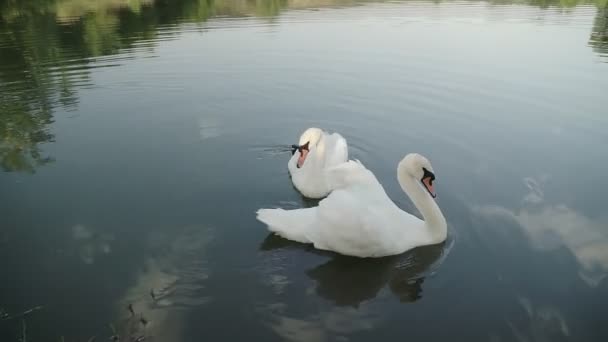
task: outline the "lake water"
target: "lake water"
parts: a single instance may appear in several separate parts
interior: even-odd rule
[[[158,341],[608,341],[608,215],[606,209],[608,157],[608,14],[605,1],[379,2],[349,0],[169,1],[0,0],[0,341],[19,341],[25,329],[28,341],[106,341],[115,333],[125,342],[139,336]],[[254,216],[260,207],[297,208],[317,204],[298,195],[288,177],[289,146],[311,125],[342,133],[349,142],[350,154],[373,171],[400,208],[418,213],[396,182],[396,164],[407,152],[420,152],[431,160],[437,176],[438,202],[448,221],[449,237],[444,244],[420,248],[396,257],[366,260],[328,254],[272,236]]]

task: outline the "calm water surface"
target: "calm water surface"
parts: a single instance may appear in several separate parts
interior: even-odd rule
[[[0,341],[19,341],[26,321],[27,341],[86,341],[92,336],[103,342],[116,332],[125,341],[141,335],[156,341],[608,341],[608,217],[606,207],[608,156],[608,16],[605,1],[375,2],[347,0],[203,1],[41,0],[29,2],[0,0],[0,316]],[[399,207],[417,212],[395,181],[396,163],[408,152],[421,152],[432,160],[437,176],[438,202],[449,222],[449,239],[442,245],[420,248],[400,256],[374,260],[346,258],[270,236],[254,214],[259,207],[295,208],[317,204],[302,198],[290,184],[286,167],[290,146],[309,125],[341,132],[349,141],[351,157],[360,159],[375,173]],[[19,313],[41,306],[23,317]],[[137,316],[130,319],[129,303]]]

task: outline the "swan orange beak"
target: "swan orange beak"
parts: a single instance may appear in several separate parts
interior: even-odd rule
[[[436,191],[435,193],[434,187],[432,183],[433,181],[432,177],[429,176],[422,179],[422,182],[425,187],[429,193],[433,198],[436,198]]]
[[[307,156],[309,152],[309,143],[311,142],[307,142],[306,144],[299,146],[298,145],[295,151],[294,149],[294,155],[296,150],[300,152],[300,155],[297,162],[297,168],[301,168],[304,163]],[[295,144],[294,147],[296,146]]]
[[[297,167],[300,168],[302,167],[308,154],[308,149],[302,149],[300,153],[300,155],[297,162]]]

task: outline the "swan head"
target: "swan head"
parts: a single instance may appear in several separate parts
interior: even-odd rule
[[[408,176],[420,181],[422,187],[426,189],[429,194],[435,199],[436,195],[433,183],[435,179],[435,173],[429,160],[425,157],[416,153],[409,154],[400,162],[399,169],[400,176],[404,173]]]
[[[292,145],[292,154],[298,152],[300,153],[297,164],[298,168],[302,167],[310,150],[316,148],[321,139],[323,135],[323,131],[318,128],[308,128],[300,137],[298,145]]]

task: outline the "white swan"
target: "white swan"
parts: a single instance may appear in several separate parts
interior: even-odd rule
[[[285,238],[303,243],[312,243],[318,249],[334,251],[341,254],[359,257],[379,257],[400,254],[415,247],[440,243],[447,238],[447,223],[434,199],[435,195],[433,183],[435,177],[430,162],[424,157],[418,154],[408,154],[398,165],[397,176],[402,189],[407,193],[424,218],[424,221],[400,209],[392,202],[375,176],[358,161],[349,161],[329,170],[329,181],[335,189],[328,197],[320,202],[318,207],[292,210],[274,209],[259,209],[256,218],[269,226],[269,230]]]
[[[293,145],[293,155],[288,164],[288,168],[293,184],[300,193],[306,197],[311,198],[321,198],[327,196],[332,189],[328,185],[326,172],[328,168],[338,165],[347,161],[348,157],[348,152],[346,140],[340,134],[336,133],[330,134],[318,128],[309,128],[301,135],[298,145]]]

